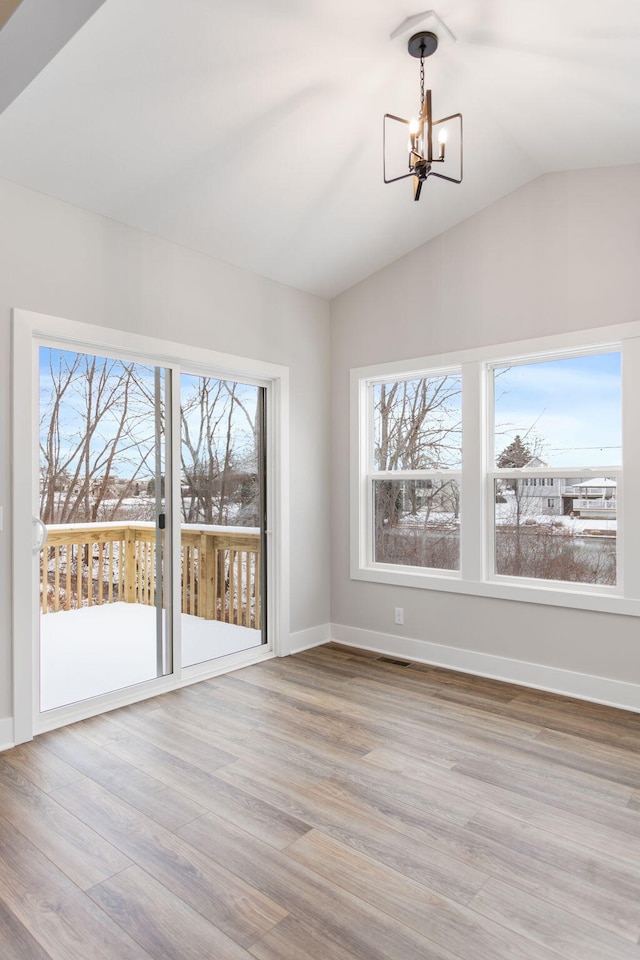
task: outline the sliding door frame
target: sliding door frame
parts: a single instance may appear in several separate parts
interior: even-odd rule
[[[236,663],[232,658],[245,654],[253,662],[252,653],[268,647],[272,649],[270,638],[274,636],[269,615],[272,602],[276,602],[276,596],[271,594],[274,581],[270,565],[273,543],[273,528],[268,519],[277,512],[277,504],[270,496],[273,485],[273,470],[269,467],[273,463],[274,451],[270,449],[270,441],[278,422],[270,416],[273,399],[274,382],[245,373],[229,372],[229,368],[208,364],[206,357],[200,357],[198,362],[182,362],[174,389],[179,390],[180,374],[230,381],[258,387],[265,389],[261,420],[266,440],[258,455],[266,460],[262,485],[266,486],[266,499],[261,488],[261,544],[264,554],[265,562],[261,564],[261,576],[268,570],[266,584],[261,582],[261,599],[267,616],[262,628],[262,635],[267,637],[267,643],[223,658],[225,663]],[[180,496],[181,477],[180,472],[180,456],[174,456],[173,461],[172,489],[173,493],[172,514],[176,518],[175,535],[177,554],[172,568],[177,571],[180,564],[180,522],[182,507]],[[192,682],[212,676],[210,665],[216,661],[206,661],[182,667],[182,677]],[[174,416],[178,419],[172,425],[172,434],[176,439],[176,450],[182,442],[179,405],[174,403]],[[180,584],[178,576],[173,578],[176,582],[174,592],[174,609],[179,612],[181,608]],[[180,662],[182,665],[181,634],[180,617],[175,617],[174,629],[180,649]]]
[[[75,713],[81,704],[109,704],[112,698],[134,686],[142,690],[174,673],[172,639],[175,622],[173,581],[177,571],[173,563],[175,531],[172,520],[175,500],[173,496],[173,471],[168,470],[173,461],[174,437],[172,415],[166,416],[164,439],[160,439],[160,405],[164,396],[165,409],[170,415],[174,405],[174,383],[179,369],[176,365],[164,363],[156,364],[155,360],[139,353],[133,354],[121,348],[106,347],[103,342],[98,346],[78,339],[71,341],[52,336],[45,337],[37,334],[32,337],[32,390],[33,414],[30,433],[23,436],[30,448],[32,457],[32,470],[30,487],[32,516],[37,516],[39,508],[38,478],[40,469],[39,445],[40,421],[40,392],[38,376],[41,348],[76,352],[93,357],[136,364],[154,369],[155,391],[154,429],[156,457],[154,463],[155,498],[154,507],[155,523],[153,548],[156,556],[156,572],[160,571],[161,588],[155,591],[156,676],[138,684],[115,688],[109,692],[41,711],[42,695],[41,642],[38,627],[40,617],[37,593],[34,601],[38,607],[33,626],[34,637],[32,667],[34,732],[41,732],[75,717]],[[159,497],[157,466],[163,462],[166,474],[165,497]],[[43,578],[38,570],[40,550],[32,554],[32,585]],[[164,547],[161,542],[159,516],[162,511],[169,521],[165,528]],[[160,388],[157,373],[163,371],[166,379],[164,391]],[[159,509],[159,499],[165,499],[164,511]],[[29,488],[29,480],[25,477],[24,485]]]
[[[287,367],[117,330],[17,309],[13,311],[13,639],[13,708],[15,744],[32,739],[33,735],[259,661],[280,655],[289,636],[289,375]],[[180,457],[174,453],[180,444],[180,414],[177,399],[180,373],[186,372],[244,382],[266,388],[266,488],[268,529],[262,539],[266,543],[267,589],[265,600],[267,642],[258,647],[189,667],[181,666],[180,617],[180,536],[171,536],[164,563],[172,571],[173,669],[166,676],[41,714],[37,692],[39,605],[35,589],[38,555],[33,553],[32,513],[38,474],[34,461],[35,438],[39,436],[37,352],[41,343],[156,365],[172,371],[171,425],[166,424],[173,443],[171,494],[173,529],[177,531],[180,514]]]

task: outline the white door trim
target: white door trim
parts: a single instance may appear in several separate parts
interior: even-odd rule
[[[30,740],[35,733],[162,692],[215,675],[253,660],[281,654],[287,649],[290,628],[289,603],[289,367],[79,322],[14,308],[13,315],[13,597],[12,623],[14,743]],[[34,437],[38,436],[38,384],[34,372],[37,368],[37,347],[40,340],[138,359],[159,365],[254,383],[267,388],[267,506],[268,516],[267,557],[267,644],[259,649],[195,667],[182,668],[178,661],[172,674],[129,689],[39,715],[36,676],[39,607],[33,586],[38,576],[38,558],[32,551],[32,511],[37,498],[38,467]],[[174,570],[179,546],[174,544],[173,556]]]

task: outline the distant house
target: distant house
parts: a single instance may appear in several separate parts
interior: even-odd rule
[[[582,518],[601,519],[615,519],[616,515],[617,495],[617,481],[607,478],[592,478],[572,485],[573,507],[573,514]]]
[[[552,516],[571,515],[583,518],[600,519],[616,519],[616,500],[617,482],[608,478],[584,478],[568,483],[566,478],[540,477],[520,479],[522,497],[526,499],[525,513]],[[537,457],[533,457],[522,469],[539,469],[549,465]]]
[[[572,512],[571,508],[566,509],[564,494],[566,480],[560,478],[542,477],[526,478],[520,481],[523,498],[527,500],[526,512],[540,515],[557,516]],[[534,457],[524,465],[524,469],[535,469],[549,466],[538,457]]]

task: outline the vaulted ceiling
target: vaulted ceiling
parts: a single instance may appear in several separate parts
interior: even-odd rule
[[[382,115],[387,112],[410,117],[418,111],[418,64],[405,51],[411,30],[389,37],[407,18],[427,11],[404,0],[73,0],[67,36],[62,37],[60,6],[47,0],[24,0],[0,33],[0,56],[13,51],[0,74],[0,176],[301,289],[331,297],[543,172],[640,162],[640,2],[626,0],[437,0],[435,11],[456,37],[425,63],[436,115],[462,111],[465,125],[465,172],[462,186],[430,180],[415,204],[409,180],[388,186],[382,183]],[[28,76],[19,44],[26,44],[33,62]],[[46,5],[57,8],[55,23],[42,15]]]

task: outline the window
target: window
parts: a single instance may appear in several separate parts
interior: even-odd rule
[[[495,575],[574,583],[615,586],[617,582],[617,523],[615,494],[622,460],[621,415],[621,351],[613,350],[585,355],[488,366],[493,396],[493,447],[496,470],[490,475],[495,489],[493,569]],[[543,497],[540,488],[557,480],[560,489],[557,501]],[[528,477],[524,474],[552,467],[559,468],[554,477]]]
[[[370,482],[372,489],[373,558],[376,563],[457,571],[459,564],[459,537],[461,445],[461,378],[459,372],[444,372],[420,377],[372,383],[370,393],[373,433],[370,455]]]
[[[640,505],[623,502],[623,420],[632,428],[640,378],[640,323],[614,328],[353,370],[354,440],[352,499],[352,576],[356,579],[640,614]],[[640,487],[640,442],[634,429],[624,431],[626,479],[630,490]]]

